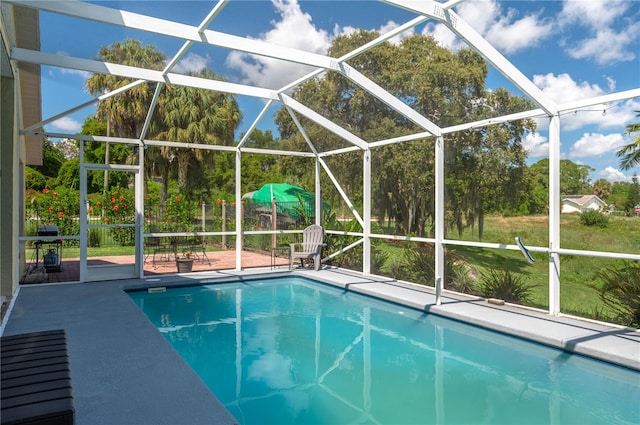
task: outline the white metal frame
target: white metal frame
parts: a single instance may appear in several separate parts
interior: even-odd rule
[[[549,204],[549,247],[530,247],[532,252],[546,252],[549,256],[549,314],[560,314],[560,254],[583,255],[640,260],[640,255],[562,249],[560,245],[559,185],[560,135],[560,113],[640,96],[640,88],[598,97],[557,105],[451,9],[465,0],[450,0],[442,3],[430,0],[381,0],[387,4],[414,12],[416,17],[355,50],[337,58],[284,47],[206,29],[229,1],[219,0],[198,27],[77,1],[58,2],[23,0],[4,0],[8,3],[118,26],[171,36],[183,40],[183,45],[162,72],[85,59],[50,54],[11,46],[11,60],[128,77],[137,80],[127,86],[22,129],[21,134],[38,135],[120,143],[134,143],[150,146],[174,146],[236,152],[235,196],[237,205],[241,200],[241,156],[242,152],[315,157],[316,221],[321,219],[320,173],[324,171],[363,228],[362,233],[348,233],[359,238],[352,246],[363,244],[363,274],[370,274],[371,238],[435,242],[436,254],[435,260],[437,300],[439,304],[443,283],[445,245],[478,246],[495,249],[519,249],[516,245],[465,242],[444,239],[444,135],[470,129],[524,118],[549,117]],[[427,20],[434,20],[446,26],[482,56],[537,105],[537,109],[445,128],[440,128],[348,65],[346,61]],[[145,139],[148,120],[139,139],[74,135],[38,131],[43,125],[147,81],[158,83],[156,94],[150,106],[149,117],[162,84],[182,85],[265,99],[267,103],[237,147],[214,146],[195,143],[175,143]],[[371,234],[370,220],[371,174],[371,150],[385,145],[435,137],[435,177],[436,181],[435,238],[416,238]],[[336,71],[425,130],[409,135],[383,140],[365,141],[287,95],[287,91],[327,70]],[[169,72],[177,62],[196,42],[316,67],[315,71],[276,90],[181,75]],[[288,152],[244,147],[246,140],[270,107],[277,102],[286,108],[306,141],[309,152]],[[351,151],[363,151],[363,212],[358,213],[323,158]],[[346,141],[350,147],[320,153],[295,114],[303,115]],[[240,208],[236,212],[236,270],[241,268],[241,236],[248,233],[241,228]],[[140,214],[143,208],[135,205]]]
[[[84,163],[84,141],[80,141],[80,208],[79,223],[80,233],[79,237],[80,245],[80,282],[95,280],[106,280],[120,278],[129,278],[142,277],[144,273],[143,268],[144,257],[143,246],[143,235],[144,199],[143,188],[144,184],[143,161],[143,154],[139,155],[139,165],[101,164]],[[134,173],[135,201],[135,221],[133,225],[119,224],[124,227],[135,227],[135,247],[134,264],[103,267],[88,267],[88,231],[89,227],[86,207],[89,203],[87,196],[87,173],[90,170],[124,171]],[[115,227],[119,223],[112,223],[99,226],[104,228]],[[119,271],[115,272],[117,267]]]

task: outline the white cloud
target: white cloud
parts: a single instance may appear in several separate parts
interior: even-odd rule
[[[623,15],[630,5],[630,2],[620,1],[593,1],[589,0],[585,1],[565,0],[562,9],[558,18],[560,24],[566,25],[576,23],[595,28],[607,27],[613,24],[617,18]]]
[[[273,44],[321,54],[325,54],[331,42],[331,38],[327,31],[316,28],[310,15],[302,11],[297,0],[271,0],[280,15],[281,20],[272,22],[273,28],[260,36],[259,39]],[[295,79],[311,71],[310,67],[240,52],[232,52],[227,56],[226,64],[231,68],[240,71],[243,77],[242,82],[268,88],[280,88]]]
[[[568,131],[575,130],[587,125],[595,125],[600,129],[609,129],[623,126],[627,123],[632,121],[635,114],[634,111],[640,109],[640,102],[632,99],[616,104],[607,104],[595,105],[570,113],[561,116],[563,130]],[[607,94],[608,93],[597,84],[592,84],[586,81],[578,83],[568,74],[555,75],[551,73],[544,75],[534,75],[533,82],[550,98],[560,104],[578,100],[591,98]],[[605,77],[608,88],[615,87],[615,81],[609,77]]]
[[[621,134],[615,134],[615,133],[606,135],[597,133],[585,133],[580,139],[573,144],[569,154],[571,158],[597,157],[616,150],[621,146],[625,144],[625,140]]]
[[[172,68],[171,72],[182,74],[187,74],[191,72],[198,72],[207,67],[209,62],[209,58],[193,53],[188,53]]]
[[[543,136],[538,133],[528,133],[523,140],[523,147],[528,153],[529,158],[536,158],[547,157],[549,154],[549,144],[547,138]]]
[[[401,43],[403,39],[407,38],[415,34],[414,28],[410,28],[412,29],[407,30],[396,36],[388,40],[391,43],[397,45]],[[381,34],[384,34],[398,27],[400,25],[393,21],[388,21],[387,23],[382,25],[377,31]]]
[[[596,84],[590,84],[587,82],[578,83],[572,79],[570,75],[565,73],[557,75],[551,73],[544,75],[534,75],[533,80],[534,84],[540,88],[548,97],[558,103],[563,103],[602,95],[606,92]]]
[[[627,176],[616,168],[611,166],[607,166],[604,170],[599,171],[598,175],[610,181],[626,181],[630,179]]]
[[[77,70],[64,68],[60,68],[58,69],[62,75],[71,75],[78,76],[85,80],[91,77],[92,75],[93,74],[87,71]]]
[[[533,13],[520,17],[515,9],[509,7],[505,12],[497,0],[477,2],[466,2],[456,7],[456,13],[497,49],[506,54],[511,54],[536,45],[552,34],[553,24],[540,18],[540,13]],[[428,34],[433,36],[444,46],[456,49],[464,45],[457,37],[442,24],[429,23],[425,27],[423,34]]]
[[[558,17],[558,29],[572,29],[571,36],[582,33],[575,30],[576,26],[586,27],[589,37],[572,40],[563,40],[562,44],[570,56],[576,59],[588,59],[602,65],[616,62],[631,61],[635,59],[637,52],[629,46],[635,43],[640,32],[640,23],[624,19],[624,15],[633,2],[627,1],[570,1],[563,2],[563,8]]]
[[[637,56],[626,47],[636,40],[637,36],[640,32],[640,25],[636,24],[627,28],[622,32],[617,32],[610,28],[606,28],[598,30],[595,37],[579,41],[576,47],[567,47],[567,53],[572,57],[576,59],[593,59],[597,64],[602,65],[618,62],[632,61]]]
[[[82,127],[81,123],[74,119],[69,117],[63,117],[49,124],[55,129],[60,130],[64,132],[71,133],[75,133],[80,131]]]
[[[605,78],[608,84],[608,88],[610,92],[614,92],[616,87],[616,80],[609,76],[605,76]]]

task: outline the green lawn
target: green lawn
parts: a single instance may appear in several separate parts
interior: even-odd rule
[[[606,267],[619,266],[621,261],[590,257],[561,255],[560,262],[561,285],[560,292],[561,312],[595,318],[605,316],[609,310],[602,304],[595,289],[590,286],[600,284],[596,274]],[[579,215],[571,214],[561,216],[561,248],[640,254],[640,219],[628,217],[612,217],[607,228],[587,227],[580,224]],[[547,255],[542,253],[531,253],[537,262],[529,264],[519,251],[456,246],[449,247],[480,275],[488,269],[506,268],[523,276],[526,282],[535,286],[531,299],[532,306],[548,309],[548,281],[549,265]],[[519,234],[527,246],[548,247],[548,217],[510,217],[492,216],[486,218],[482,241],[515,245],[515,236]],[[386,243],[385,250],[391,255],[382,271],[389,272],[392,263],[401,257],[403,249],[395,244]],[[473,232],[468,228],[459,238],[457,232],[448,235],[448,239],[458,239],[478,242],[477,230]]]

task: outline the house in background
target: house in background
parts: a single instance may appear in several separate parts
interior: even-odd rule
[[[561,197],[562,213],[580,213],[591,210],[602,212],[608,205],[596,195],[566,195]]]

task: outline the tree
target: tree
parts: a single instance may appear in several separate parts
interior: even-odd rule
[[[383,43],[350,60],[349,64],[439,126],[445,127],[476,119],[530,109],[528,102],[512,96],[504,90],[489,92],[484,89],[488,66],[479,55],[468,49],[453,52],[439,45],[432,37],[415,35],[406,38],[399,44]],[[448,225],[461,228],[475,222],[482,223],[485,211],[511,203],[508,193],[521,186],[517,183],[522,180],[525,154],[521,144],[523,130],[535,128],[532,120],[497,125],[478,131],[471,131],[450,136],[445,140],[446,156]],[[381,222],[386,217],[395,221],[399,231],[420,235],[431,232],[434,212],[434,138],[405,143],[386,145],[372,151],[372,165],[375,170],[372,183],[372,207]],[[322,77],[307,81],[293,93],[295,98],[364,140],[375,141],[404,135],[421,130],[417,125],[337,72],[329,71]],[[362,152],[352,152],[324,159],[356,206],[362,202]],[[349,146],[345,141],[321,128],[303,117],[298,117],[314,147],[321,152]],[[281,109],[277,116],[283,147],[309,151],[286,109]],[[377,33],[363,30],[335,38],[327,54],[337,57],[375,38]],[[313,179],[304,158],[283,158],[283,170],[300,170],[295,177]],[[336,193],[330,181],[322,181],[323,195]]]
[[[76,141],[71,140],[67,138],[65,138],[55,143],[56,148],[61,152],[65,160],[74,159],[79,157],[79,149]]]
[[[256,154],[242,153],[242,193],[256,190],[266,183],[283,181],[278,164],[278,157],[274,155]],[[250,147],[266,149],[278,149],[279,140],[274,139],[272,132],[268,130],[264,132],[256,128],[250,135],[245,146]]]
[[[635,207],[640,204],[640,185],[638,181],[638,177],[636,173],[632,178],[632,183],[629,188],[626,200],[624,205],[624,209],[631,215],[635,214]]]
[[[640,166],[640,122],[627,125],[625,134],[633,136],[633,141],[629,144],[624,146],[617,151],[616,154],[620,159],[619,166],[621,170],[629,170],[636,166]],[[640,110],[635,112],[637,113],[636,117],[640,119]]]
[[[59,169],[66,160],[63,153],[57,149],[55,144],[49,138],[43,138],[43,162],[42,166],[33,166],[33,168],[48,177],[57,177]]]
[[[241,114],[234,97],[229,94],[181,86],[164,85],[153,113],[146,138],[178,142],[232,145],[235,131],[241,119]],[[108,127],[115,136],[134,138],[140,137],[155,88],[152,84],[144,83],[136,86],[123,93],[105,100],[99,106],[96,117],[107,117]],[[169,148],[149,148],[145,153],[145,181],[151,176],[158,176],[162,178],[161,204],[166,200],[171,169],[175,167],[180,190],[194,189],[187,186],[189,182],[204,182],[204,179],[187,178],[190,169],[203,176],[202,162],[208,156],[203,150]],[[101,49],[99,55],[105,61],[157,70],[163,69],[166,57],[152,46],[142,46],[138,40],[128,40]],[[118,88],[130,83],[130,79],[115,76],[95,74],[86,83],[89,92],[95,95]],[[221,79],[210,71],[204,70],[192,75],[202,78]]]
[[[80,159],[72,159],[64,163],[60,169],[56,181],[56,187],[64,187],[72,189],[77,190],[79,189],[80,181]]]
[[[153,94],[155,86],[148,83],[142,83],[118,95],[105,99],[98,105],[97,116],[106,118],[112,134],[119,137],[136,138],[141,135],[142,129]],[[117,42],[107,47],[101,48],[98,54],[99,58],[107,62],[156,70],[162,70],[166,59],[165,55],[157,50],[153,45],[142,46],[139,40],[130,39],[123,42]],[[133,82],[133,80],[113,75],[95,74],[84,83],[88,92],[96,97],[106,92],[115,90]]]
[[[560,160],[560,195],[575,195],[588,193],[592,192],[589,175],[595,169],[588,165],[575,163],[570,160]],[[548,191],[549,162],[548,158],[543,158],[530,167],[536,177],[538,183],[542,185],[545,191]]]
[[[607,180],[602,178],[597,180],[593,183],[593,187],[592,194],[593,194],[604,200],[612,193],[612,184]]]
[[[40,191],[44,189],[47,185],[47,177],[41,173],[30,166],[25,166],[25,188],[31,190]]]
[[[105,135],[129,138],[137,138],[141,136],[142,130],[156,85],[142,83],[118,95],[106,99],[99,104],[96,114],[96,121],[85,122],[87,130],[95,130]],[[123,42],[116,42],[107,47],[102,47],[98,55],[103,61],[156,70],[162,70],[166,56],[151,45],[143,46],[138,40],[130,39]],[[115,90],[133,82],[133,80],[113,75],[93,74],[85,83],[88,92],[96,97],[106,92]],[[112,146],[108,143],[100,144],[99,149],[92,143],[94,152],[104,161],[108,154],[110,163],[124,163],[135,151],[129,146],[119,145]],[[145,183],[150,174],[149,166],[158,162],[157,158],[149,157],[145,163]],[[159,112],[156,108],[152,121],[150,130],[152,134],[157,125]],[[113,186],[110,172],[108,186]],[[119,153],[126,153],[124,160],[120,157]],[[114,147],[120,152],[114,152]],[[99,125],[102,121],[106,124]]]
[[[95,141],[86,141],[84,144],[84,154],[85,162],[92,163],[105,163],[107,144]],[[81,130],[79,134],[97,136],[107,136],[107,120],[94,115],[86,117]],[[95,170],[87,171],[87,181],[89,193],[101,192],[104,191],[104,180],[105,172]],[[118,164],[125,163],[127,159],[131,154],[131,147],[119,144],[109,146],[110,154],[110,162]],[[109,172],[107,187],[126,187],[129,182],[128,173],[114,172]]]
[[[161,124],[162,130],[158,132],[156,138],[169,141],[188,143],[198,143],[229,146],[233,144],[235,131],[241,120],[242,116],[235,98],[229,94],[210,90],[198,89],[182,86],[170,86],[165,86],[165,93],[161,108],[162,113]],[[178,186],[182,192],[187,189],[187,178],[190,161],[194,157],[199,161],[203,161],[209,152],[199,149],[190,149],[166,147],[162,150],[164,158],[175,158],[178,174]],[[203,78],[221,80],[211,71],[205,69],[191,75]]]

